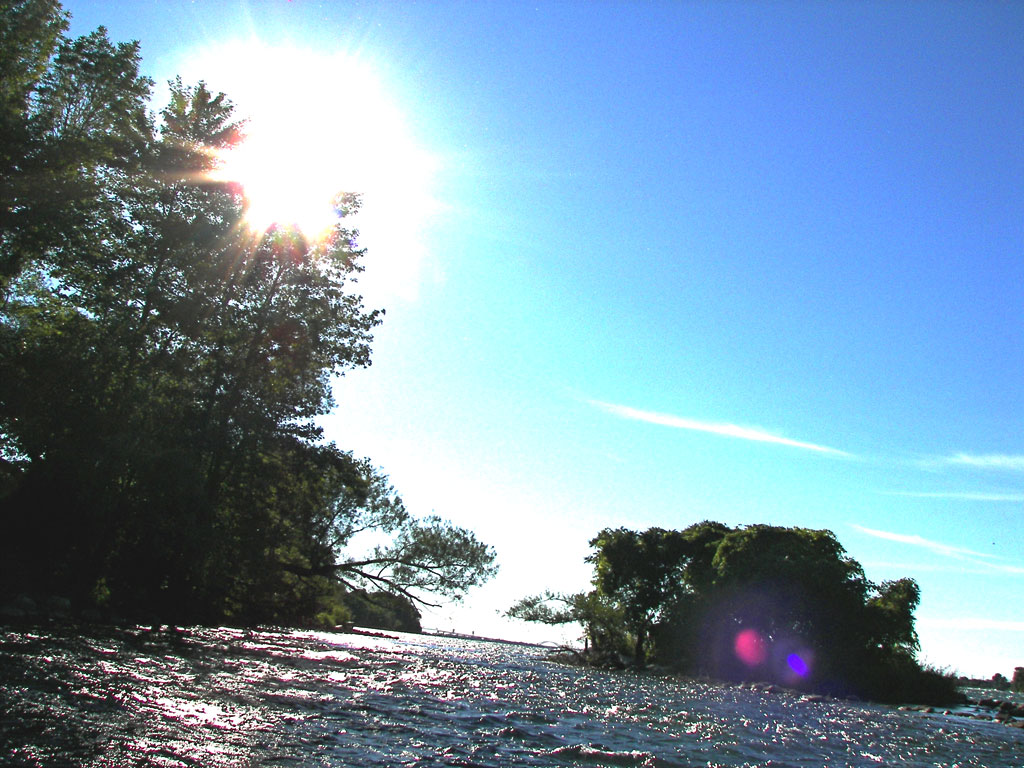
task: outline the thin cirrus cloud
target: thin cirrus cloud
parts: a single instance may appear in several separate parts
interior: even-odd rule
[[[840,457],[852,457],[849,453],[833,448],[812,443],[794,440],[756,428],[742,426],[726,423],[705,422],[662,413],[642,410],[622,405],[595,400],[587,400],[590,405],[622,418],[674,428],[708,433],[751,441],[782,445]]]
[[[915,574],[928,573],[966,575],[990,575],[994,573],[991,562],[986,562],[981,565],[974,565],[967,563],[962,559],[957,559],[939,563],[909,562],[905,560],[888,561],[884,560],[863,560],[862,564],[865,569],[872,572],[894,572],[905,573],[912,570]]]
[[[963,467],[1020,472],[1024,472],[1024,454],[969,454],[961,452],[947,457],[926,461],[925,464],[930,467],[938,466],[943,467]]]
[[[994,493],[972,492],[924,492],[902,491],[883,491],[884,495],[908,498],[937,499],[943,499],[971,501],[1024,503],[1024,493]]]
[[[966,548],[954,546],[931,540],[915,534],[904,534],[869,528],[858,524],[852,524],[853,528],[866,535],[927,550],[933,553],[976,566],[980,566],[987,572],[995,572],[1013,575],[1024,575],[1024,567],[1007,563],[993,562],[1002,559],[994,555],[980,552]]]

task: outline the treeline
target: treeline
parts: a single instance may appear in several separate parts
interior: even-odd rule
[[[680,531],[655,528],[637,532],[623,528],[602,530],[592,541],[593,591],[569,595],[550,592],[522,599],[507,612],[513,617],[552,624],[578,622],[583,627],[588,659],[593,663],[618,663],[626,654],[637,667],[654,661],[689,675],[735,681],[767,681],[802,689],[888,701],[943,703],[959,700],[954,677],[920,666],[914,615],[921,594],[912,578],[873,584],[830,531],[760,525],[732,528],[708,520]]]
[[[344,595],[344,603],[350,616],[348,623],[360,627],[418,633],[422,632],[421,615],[414,603],[403,596],[381,591],[373,592],[358,590]]]
[[[961,676],[957,679],[960,685],[981,688],[986,688],[1003,691],[1011,690],[1015,692],[1024,692],[1024,667],[1015,667],[1012,680],[1007,678],[1001,673],[994,674],[990,679],[972,678]]]
[[[415,519],[374,464],[325,441],[312,420],[332,408],[331,377],[369,365],[372,333],[384,313],[367,309],[353,287],[364,254],[342,219],[359,205],[352,194],[336,198],[338,221],[328,236],[313,242],[291,228],[252,233],[243,223],[244,190],[210,178],[218,153],[245,139],[230,100],[199,85],[171,82],[170,101],[156,116],[149,109],[151,81],[140,75],[137,43],[112,44],[103,28],[76,40],[66,37],[67,17],[55,0],[24,0],[0,4],[0,601],[16,596],[61,597],[78,609],[169,622],[310,623],[343,613],[344,595],[364,588],[411,597],[456,596],[493,573],[494,552],[469,533],[437,518]],[[365,531],[376,531],[371,549],[354,550]]]

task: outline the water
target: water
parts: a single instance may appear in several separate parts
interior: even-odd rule
[[[634,674],[583,670],[546,661],[542,649],[486,642],[403,635],[387,638],[305,632],[202,629],[156,633],[141,629],[94,631],[82,637],[65,631],[0,631],[0,764],[18,766],[478,766],[485,768],[512,766],[900,766],[1014,768],[1024,765],[1024,731],[995,723],[842,701],[809,701],[791,693],[771,694],[730,686],[713,686]]]

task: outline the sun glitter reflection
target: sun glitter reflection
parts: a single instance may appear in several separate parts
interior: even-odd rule
[[[401,271],[422,256],[424,230],[429,219],[440,207],[431,194],[438,161],[414,136],[407,119],[375,69],[359,57],[245,41],[230,43],[190,54],[188,70],[204,77],[211,91],[224,91],[236,106],[237,115],[247,120],[245,142],[221,155],[217,178],[241,183],[247,206],[246,221],[257,232],[274,224],[298,226],[308,237],[319,236],[337,221],[332,200],[341,192],[358,193],[363,205],[353,224],[361,230],[361,240],[377,257],[382,251],[407,263],[391,263],[389,271]]]

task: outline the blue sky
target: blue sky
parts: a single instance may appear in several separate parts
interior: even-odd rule
[[[177,73],[228,92],[243,107],[245,86],[219,67],[229,40],[347,55],[365,65],[404,117],[404,130],[430,158],[429,195],[387,227],[366,226],[366,297],[387,310],[370,370],[353,372],[337,384],[338,408],[323,422],[331,438],[383,466],[414,511],[448,516],[497,548],[502,571],[461,605],[429,614],[424,624],[516,637],[537,636],[496,613],[527,592],[585,589],[587,541],[605,525],[684,527],[701,519],[830,528],[875,581],[912,575],[923,589],[918,625],[925,660],[986,677],[1024,663],[1024,155],[1024,5],[998,2],[952,3],[541,2],[537,3],[87,2],[67,1],[78,34],[105,23],[114,39],[141,41],[144,72],[163,82]],[[325,100],[343,97],[347,67],[326,73]],[[345,106],[355,122],[365,118],[355,100]]]

